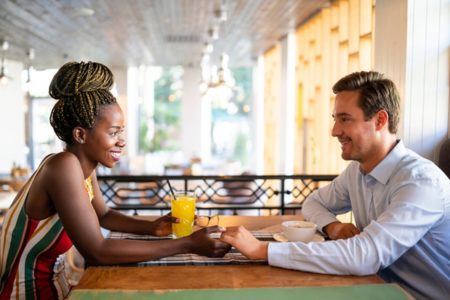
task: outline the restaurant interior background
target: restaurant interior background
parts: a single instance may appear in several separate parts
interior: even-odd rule
[[[450,1],[446,0],[302,0],[152,0],[81,0],[1,0],[0,5],[1,80],[0,89],[0,127],[1,133],[0,174],[8,177],[13,169],[15,176],[27,176],[47,153],[58,151],[64,146],[56,139],[47,119],[55,100],[48,97],[48,85],[56,69],[67,61],[99,61],[110,67],[115,75],[114,91],[126,115],[127,148],[118,166],[111,170],[101,169],[102,174],[199,174],[232,175],[246,172],[256,174],[337,174],[347,165],[340,157],[340,146],[331,136],[333,97],[331,87],[336,80],[352,71],[373,69],[384,73],[398,85],[402,100],[400,136],[411,149],[436,162],[442,142],[449,137],[449,107]]]

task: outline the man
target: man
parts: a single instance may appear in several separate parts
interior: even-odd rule
[[[450,293],[450,182],[443,172],[432,163],[406,148],[396,136],[399,116],[399,96],[393,82],[376,72],[357,72],[344,77],[334,85],[333,90],[336,95],[333,116],[335,122],[331,134],[340,141],[343,159],[352,161],[342,174],[329,184],[312,194],[303,204],[303,213],[306,219],[318,224],[318,228],[328,235],[332,241],[311,243],[267,243],[258,241],[243,227],[228,228],[220,239],[231,244],[251,259],[265,259],[273,266],[320,273],[365,275],[377,273],[387,282],[396,282],[417,299],[446,299]],[[336,219],[336,214],[353,211],[356,225],[341,223]]]

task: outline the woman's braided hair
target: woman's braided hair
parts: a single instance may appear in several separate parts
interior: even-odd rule
[[[93,127],[101,106],[116,103],[115,97],[111,94],[110,90],[113,84],[113,74],[105,65],[93,62],[69,62],[62,66],[57,72],[53,78],[49,88],[49,95],[57,101],[52,110],[50,117],[50,123],[59,139],[65,142],[69,145],[74,143],[72,132],[74,128],[78,126],[91,129]]]

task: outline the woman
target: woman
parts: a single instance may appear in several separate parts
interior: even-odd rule
[[[203,229],[186,238],[154,242],[139,240],[120,240],[104,239],[100,227],[115,231],[163,236],[171,233],[171,223],[178,221],[168,215],[160,218],[153,222],[135,219],[108,208],[104,202],[96,177],[95,170],[99,163],[111,169],[119,160],[125,144],[122,134],[124,129],[124,121],[123,114],[115,99],[109,91],[113,83],[113,75],[106,66],[95,62],[82,63],[70,62],[61,67],[50,84],[49,95],[58,100],[51,112],[50,122],[56,134],[66,145],[65,151],[47,156],[19,193],[5,217],[0,245],[1,257],[1,299],[17,297],[22,298],[64,298],[70,290],[71,286],[68,281],[60,255],[68,251],[74,245],[89,264],[98,265],[129,263],[150,260],[181,253],[189,252],[210,256],[223,256],[229,249],[229,245],[209,237],[209,232],[218,231],[219,227]]]

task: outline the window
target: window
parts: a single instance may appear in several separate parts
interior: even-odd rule
[[[252,69],[245,67],[231,69],[236,83],[229,98],[224,100],[218,93],[211,94],[212,112],[212,127],[211,125],[212,155],[215,160],[236,161],[240,163],[242,169],[249,169],[251,148],[251,121],[252,93]]]
[[[179,66],[175,67],[151,67],[150,71],[153,76],[153,97],[150,96],[140,103],[139,124],[139,139],[138,143],[139,153],[144,154],[144,153],[160,151],[176,151],[180,149],[180,128],[181,100],[183,84],[182,80],[183,68]]]
[[[28,109],[29,117],[28,115],[27,121],[30,131],[27,143],[30,150],[28,158],[28,163],[34,171],[37,168],[44,157],[51,153],[56,153],[63,150],[63,144],[57,137],[54,132],[49,120],[51,111],[56,102],[55,99],[48,97],[48,88],[52,78],[56,72],[55,68],[46,70],[40,71],[33,70],[31,74],[32,81],[30,81],[27,85],[31,100]],[[25,72],[22,77],[26,76]]]

